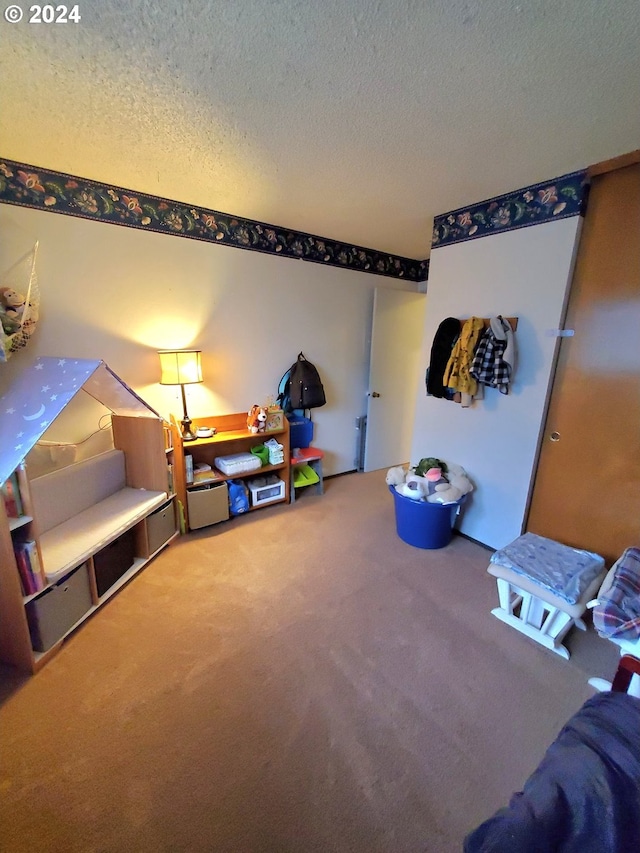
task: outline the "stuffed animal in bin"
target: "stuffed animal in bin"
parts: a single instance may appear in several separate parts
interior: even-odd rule
[[[448,482],[436,484],[432,493],[427,498],[428,502],[447,503],[452,503],[457,501],[464,495],[472,491],[473,486],[462,466],[452,463],[447,466],[447,476]]]
[[[250,432],[254,434],[265,431],[266,428],[267,412],[266,408],[254,404],[250,410],[249,410],[247,418],[247,427]]]
[[[394,488],[401,495],[410,499],[419,501],[424,499],[424,493],[420,483],[419,484],[415,478],[413,481],[396,484]]]
[[[406,478],[406,472],[403,466],[396,466],[389,469],[386,475],[386,484],[395,486],[404,483]]]

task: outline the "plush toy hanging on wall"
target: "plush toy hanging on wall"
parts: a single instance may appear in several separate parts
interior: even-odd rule
[[[35,265],[38,246],[37,241],[32,250],[25,255],[0,276],[0,362],[6,362],[10,356],[28,344],[35,329],[39,316],[40,296]]]

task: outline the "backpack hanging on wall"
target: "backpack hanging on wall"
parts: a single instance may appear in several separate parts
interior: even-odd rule
[[[296,361],[283,376],[278,386],[278,401],[282,409],[287,413],[297,410],[316,408],[325,405],[326,399],[323,385],[316,367],[304,357],[301,351]]]

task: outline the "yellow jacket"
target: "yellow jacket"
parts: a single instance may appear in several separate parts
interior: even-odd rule
[[[454,346],[445,370],[443,380],[444,386],[451,388],[464,394],[475,395],[478,389],[477,382],[470,374],[470,369],[477,344],[484,327],[483,318],[472,317],[464,322],[460,335]]]

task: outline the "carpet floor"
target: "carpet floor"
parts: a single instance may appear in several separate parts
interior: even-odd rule
[[[179,538],[69,639],[59,654],[34,678],[24,679],[3,668],[0,714],[0,849],[9,853],[49,851],[75,853],[129,851],[217,851],[233,853],[400,853],[461,851],[463,837],[519,790],[565,722],[593,692],[586,682],[593,675],[612,677],[617,651],[592,631],[569,633],[570,661],[564,661],[489,615],[497,600],[494,581],[486,572],[490,551],[458,535],[447,548],[428,552],[405,544],[395,534],[393,505],[381,471],[331,478],[323,496],[304,495],[292,506],[278,505]]]

